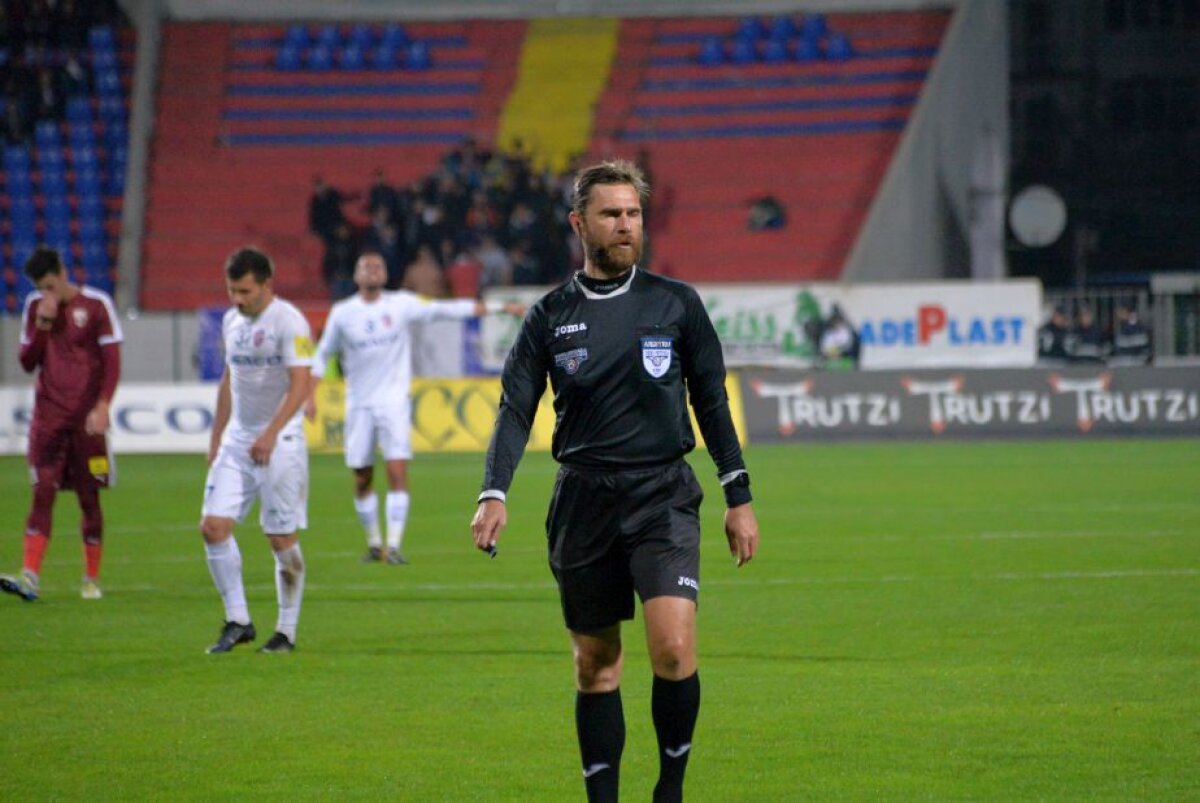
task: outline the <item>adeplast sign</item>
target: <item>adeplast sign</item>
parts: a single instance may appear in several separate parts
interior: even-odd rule
[[[728,368],[752,367],[803,368],[823,364],[822,333],[835,311],[839,311],[859,338],[861,368],[1026,367],[1034,365],[1042,292],[1037,280],[1011,280],[999,282],[953,282],[852,285],[825,283],[803,284],[764,283],[744,284],[701,284],[695,285],[721,342]],[[487,369],[500,369],[522,323],[507,316],[489,316],[482,321],[482,362]],[[508,288],[503,296],[487,297],[533,304],[546,288]]]
[[[1036,333],[1041,303],[1041,286],[1035,281],[1010,281],[991,283],[947,283],[874,286],[855,288],[846,306],[858,329],[861,347],[861,368],[898,368],[968,366],[973,367],[1031,367],[1036,359]]]

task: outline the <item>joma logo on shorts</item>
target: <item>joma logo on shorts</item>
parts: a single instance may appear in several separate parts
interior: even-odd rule
[[[679,576],[677,585],[682,586],[686,586],[698,591],[698,581],[693,578],[684,576]]]

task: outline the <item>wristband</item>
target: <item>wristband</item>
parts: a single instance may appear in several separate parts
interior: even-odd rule
[[[485,311],[490,314],[494,314],[502,312],[505,306],[504,302],[496,299],[489,299],[484,302]]]

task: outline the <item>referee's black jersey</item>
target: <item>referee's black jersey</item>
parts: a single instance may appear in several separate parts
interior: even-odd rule
[[[538,404],[550,376],[556,419],[551,452],[560,463],[592,469],[640,469],[670,463],[693,449],[696,442],[687,411],[687,393],[720,478],[740,473],[745,467],[728,407],[723,356],[719,339],[697,292],[688,285],[634,268],[615,288],[577,277],[543,297],[530,309],[504,367],[499,411],[486,462],[483,490],[507,492],[528,439]]]

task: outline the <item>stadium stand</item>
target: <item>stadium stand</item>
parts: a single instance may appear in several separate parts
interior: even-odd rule
[[[400,187],[432,174],[443,154],[468,135],[488,144],[498,140],[529,27],[525,22],[471,22],[394,25],[168,23],[164,28],[164,50],[149,182],[141,305],[145,309],[184,309],[225,302],[214,273],[230,251],[250,241],[269,250],[280,269],[280,291],[295,300],[324,301],[321,241],[307,231],[307,202],[314,175],[344,190],[365,189],[376,166]],[[651,167],[657,190],[651,208],[652,268],[693,281],[836,279],[875,194],[939,46],[950,12],[931,11],[764,18],[624,19],[619,24],[616,57],[595,107],[588,156],[637,156]],[[752,201],[766,195],[778,200],[788,216],[784,227],[752,232],[746,222]]]
[[[112,292],[128,151],[128,109],[135,40],[134,29],[118,24],[117,15],[87,16],[81,13],[77,19],[56,19],[45,41],[29,39],[19,47],[5,47],[0,62],[5,77],[2,104],[5,115],[3,156],[0,162],[0,265],[4,310],[19,313],[32,286],[23,273],[23,264],[36,245],[44,243],[60,250],[74,280]]]
[[[250,242],[264,247],[277,260],[280,294],[300,301],[328,299],[321,277],[322,244],[307,228],[307,202],[315,173],[339,188],[365,189],[376,166],[386,168],[390,180],[402,186],[427,175],[445,151],[468,135],[490,142],[515,74],[524,22],[473,22],[413,24],[407,26],[167,24],[150,173],[141,305],[148,309],[184,309],[225,302],[218,268],[233,249]]]
[[[763,18],[631,19],[623,22],[614,70],[597,112],[595,150],[599,153],[627,153],[643,149],[653,167],[659,197],[652,206],[655,268],[682,278],[703,281],[836,279],[917,99],[949,19],[947,11]],[[776,197],[790,213],[788,226],[768,231],[750,231],[746,215],[755,198]]]

